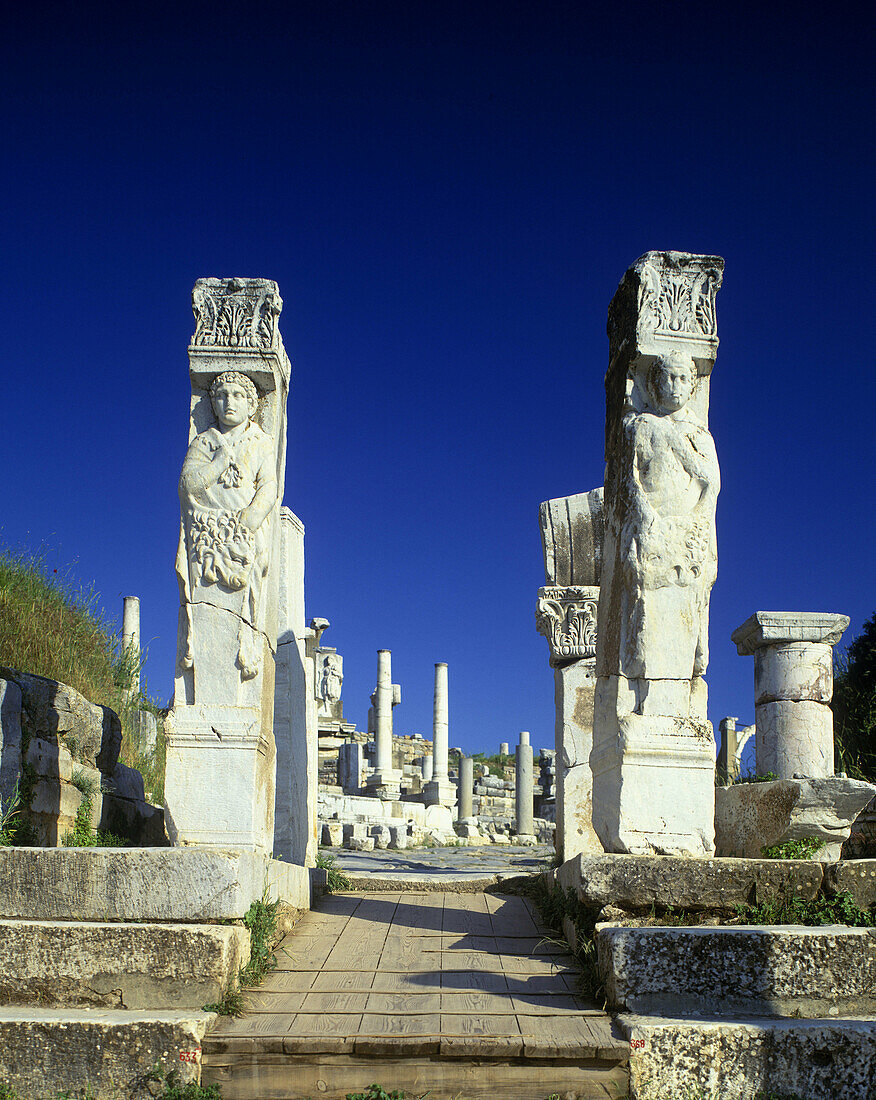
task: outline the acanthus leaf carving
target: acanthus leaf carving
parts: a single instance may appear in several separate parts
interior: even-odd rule
[[[544,635],[548,641],[551,653],[551,663],[596,657],[596,627],[599,586],[547,586],[539,589],[536,611],[536,625],[538,632]]]
[[[196,322],[192,345],[196,347],[255,349],[270,350],[276,348],[279,340],[278,318],[282,308],[282,302],[275,283],[267,280],[219,279],[203,279],[196,282],[192,296],[192,307]]]
[[[659,336],[704,338],[713,339],[717,336],[715,305],[715,296],[720,285],[717,271],[673,270],[667,267],[660,269],[648,262],[642,267],[638,306],[640,328]]]

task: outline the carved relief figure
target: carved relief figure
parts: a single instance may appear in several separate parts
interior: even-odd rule
[[[708,598],[717,574],[715,511],[720,479],[716,450],[710,433],[687,406],[698,382],[696,368],[691,359],[675,351],[652,365],[645,380],[647,408],[624,416],[622,494],[627,499],[620,536],[623,577],[623,610],[620,655],[621,673],[629,679],[689,679],[704,674],[708,661]]]
[[[190,605],[197,589],[215,585],[226,591],[244,590],[237,662],[244,680],[257,675],[260,649],[252,629],[260,627],[262,583],[270,565],[269,523],[265,522],[278,500],[274,450],[270,437],[253,421],[258,407],[258,394],[254,383],[242,373],[230,371],[219,374],[210,387],[210,396],[217,423],[194,437],[183,464],[179,488],[184,533],[176,566],[188,618],[188,636],[182,668],[194,667],[193,638]]]
[[[341,658],[336,654],[327,654],[323,661],[320,685],[320,696],[327,711],[331,710],[332,704],[340,701],[343,679]]]

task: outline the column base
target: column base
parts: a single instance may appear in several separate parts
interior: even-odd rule
[[[423,786],[423,800],[426,806],[436,805],[453,806],[457,803],[457,786],[448,779],[432,779]]]
[[[379,798],[385,801],[394,801],[399,799],[400,795],[401,771],[394,770],[376,771],[367,777],[365,788],[365,793]]]

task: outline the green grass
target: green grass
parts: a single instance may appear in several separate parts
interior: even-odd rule
[[[99,598],[93,589],[78,588],[70,577],[49,569],[41,554],[15,553],[0,549],[0,666],[53,679],[72,687],[93,704],[107,706],[119,715],[122,727],[121,761],[143,773],[145,785],[154,802],[163,802],[164,760],[164,737],[159,729],[159,745],[153,758],[142,754],[137,743],[136,712],[141,709],[163,716],[161,705],[149,697],[146,684],[138,695],[130,693],[141,664],[133,653],[122,648],[120,634],[105,622],[99,609]],[[75,744],[68,740],[68,747],[75,756]],[[22,805],[30,804],[22,793]]]
[[[220,1084],[201,1085],[191,1081],[184,1084],[180,1083],[177,1071],[173,1070],[163,1074],[156,1070],[148,1076],[148,1080],[163,1086],[163,1092],[151,1094],[155,1100],[221,1100],[221,1088]]]
[[[768,772],[762,775],[758,775],[750,773],[741,775],[734,780],[734,784],[771,782],[778,781],[779,777],[774,773]]]
[[[816,838],[804,838],[797,840],[792,840],[762,849],[763,856],[768,859],[791,860],[802,860],[809,859],[825,846],[826,841]]]
[[[84,796],[75,816],[73,830],[67,833],[63,838],[62,843],[64,847],[111,847],[116,848],[128,846],[128,840],[106,831],[100,830],[95,830],[91,823],[93,808],[92,798],[83,792]],[[74,772],[74,786],[76,776]]]
[[[319,852],[316,859],[316,866],[327,871],[327,892],[331,893],[350,889],[352,882],[336,865],[336,858],[333,854]]]
[[[489,755],[482,753],[475,753],[471,758],[476,762],[486,765],[490,773],[499,778],[505,779],[504,769],[514,765],[516,757],[512,754],[504,754],[500,753]]]
[[[873,911],[860,908],[848,892],[827,897],[822,896],[809,901],[797,897],[769,899],[755,905],[737,906],[737,912],[746,924],[761,925],[800,925],[815,927],[833,924],[840,924],[855,927],[873,927],[876,916]]]

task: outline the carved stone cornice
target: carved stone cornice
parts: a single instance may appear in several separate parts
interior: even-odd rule
[[[539,589],[536,611],[536,625],[538,632],[545,636],[550,646],[550,662],[552,666],[570,661],[596,657],[597,608],[600,588],[596,586],[547,586]]]

